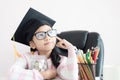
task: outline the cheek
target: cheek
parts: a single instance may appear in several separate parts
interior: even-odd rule
[[[57,38],[53,38],[52,40],[54,45],[55,45],[57,40],[55,39]]]
[[[42,50],[48,48],[54,48],[54,47],[56,44],[56,38],[54,37],[49,40],[53,43],[49,45],[44,45],[45,41],[43,40],[37,41],[36,40],[35,45],[38,50]]]
[[[35,42],[36,48],[40,48],[41,46],[41,49],[44,45],[44,41],[37,41]]]
[[[56,43],[56,37],[55,37],[53,39]]]

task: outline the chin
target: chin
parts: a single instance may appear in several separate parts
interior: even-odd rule
[[[51,50],[54,49],[55,46],[47,46],[43,49],[47,50]]]

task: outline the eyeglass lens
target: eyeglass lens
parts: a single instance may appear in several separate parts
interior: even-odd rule
[[[52,29],[46,32],[41,32],[35,33],[36,38],[39,39],[43,39],[47,36],[45,35],[48,34],[48,36],[53,37],[57,35],[57,31],[54,29]]]

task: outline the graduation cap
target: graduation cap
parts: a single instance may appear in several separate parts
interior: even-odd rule
[[[41,26],[46,24],[52,27],[55,23],[55,21],[47,16],[43,14],[32,8],[30,8],[26,14],[18,27],[11,40],[24,44],[29,46],[29,42],[32,38],[36,30]]]

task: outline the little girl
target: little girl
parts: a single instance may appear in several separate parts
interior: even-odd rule
[[[21,58],[20,56],[12,67],[11,67],[9,75],[9,80],[49,80],[78,80],[78,68],[76,56],[75,51],[76,48],[70,43],[67,40],[57,37],[57,33],[55,29],[52,29],[53,24],[54,26],[55,21],[37,11],[31,8],[30,8],[26,15],[19,26],[14,35],[12,39],[12,41],[14,37],[16,41],[26,45],[30,46],[31,50],[31,52],[23,54],[21,54]],[[33,65],[34,64],[33,59],[37,59],[39,55],[44,55],[47,59],[47,68],[44,70],[39,70],[34,68]],[[61,53],[61,49],[59,48],[66,49],[67,51],[68,56],[64,56],[59,53]]]

